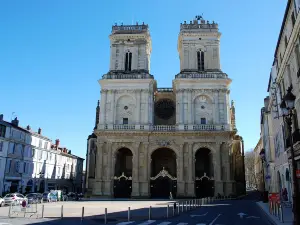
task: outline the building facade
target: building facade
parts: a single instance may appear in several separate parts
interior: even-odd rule
[[[300,22],[300,18],[299,14],[300,4],[300,0],[288,0],[280,32],[275,52],[268,85],[268,104],[265,103],[265,108],[264,117],[269,120],[268,129],[273,135],[267,135],[266,129],[261,129],[261,131],[266,138],[266,142],[270,142],[270,146],[264,145],[264,148],[269,147],[268,152],[271,154],[269,159],[274,165],[269,169],[271,176],[269,181],[265,176],[265,181],[269,183],[269,191],[275,193],[280,193],[282,202],[292,202],[292,194],[293,190],[292,183],[292,169],[300,172],[300,134],[299,129],[300,103],[300,88],[299,84],[300,74],[300,40],[299,36]],[[292,93],[296,96],[294,114],[292,121],[293,126],[291,135],[288,131],[287,125],[283,118],[283,114],[280,105],[289,88],[292,88]],[[295,159],[297,162],[297,168],[292,168],[290,148],[292,144],[295,152]],[[293,143],[290,142],[289,136],[292,135]],[[300,185],[299,175],[296,182]],[[269,167],[268,158],[265,167]]]
[[[31,133],[19,126],[19,122],[17,118],[13,119],[11,123],[3,120],[3,116],[1,113],[0,118],[0,158],[1,162],[0,181],[0,193],[13,192],[21,192],[24,185],[24,182],[22,178],[25,169],[26,172],[29,166],[30,165],[24,164],[23,156],[23,152],[31,149]]]
[[[71,191],[82,192],[83,163],[84,159],[71,154],[71,151],[59,145],[59,140],[56,140],[55,144],[52,144],[52,140],[42,135],[42,131],[39,127],[38,132],[34,132],[29,125],[25,128],[20,127],[18,119],[16,117],[11,123],[3,120],[3,115],[0,115],[0,173],[1,177],[0,184],[0,194],[5,193],[18,192],[22,193],[35,192],[41,192],[41,193],[55,189],[63,190],[67,192]]]
[[[157,88],[157,83],[150,71],[151,40],[148,25],[114,25],[110,37],[110,70],[99,81],[101,88],[100,104],[97,108],[96,125],[93,134],[88,137],[87,170],[87,179],[86,186],[89,196],[142,197],[194,197],[235,194],[244,188],[245,184],[243,164],[243,149],[242,138],[236,135],[235,116],[235,109],[229,98],[231,80],[220,68],[220,35],[217,23],[210,23],[199,16],[189,23],[185,22],[180,25],[180,32],[178,38],[178,50],[180,61],[180,73],[175,76],[172,88]]]
[[[254,149],[254,173],[256,186],[259,191],[263,191],[264,190],[264,186],[262,172],[262,164],[260,154],[261,150],[263,149],[262,138],[260,138],[257,144]]]

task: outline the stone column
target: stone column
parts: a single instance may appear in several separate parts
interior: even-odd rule
[[[216,152],[214,152],[214,170],[215,188],[215,195],[219,194],[223,195],[223,183],[221,179],[221,166],[222,164],[221,159],[221,155],[222,143],[217,142],[216,145]]]
[[[183,126],[184,122],[184,115],[185,117],[184,112],[184,95],[185,93],[183,89],[181,92],[181,105],[180,114],[180,118],[181,122],[180,122]]]
[[[107,91],[108,90],[105,89],[101,90],[101,99],[100,114],[100,124],[106,124],[105,118],[106,110],[106,103],[107,95]]]
[[[185,185],[183,175],[183,162],[184,158],[183,155],[184,149],[184,144],[180,144],[178,149],[177,162],[177,197],[184,197],[185,193]]]
[[[193,167],[194,163],[193,148],[192,150],[193,144],[189,143],[188,144],[188,161],[189,165],[188,166],[189,173],[188,180],[188,196],[193,197],[194,197],[195,193],[194,182],[194,178],[193,173],[195,172],[193,171],[194,165]]]
[[[132,191],[131,195],[132,197],[136,197],[139,196],[139,171],[138,173],[139,167],[139,150],[140,142],[134,144],[134,152],[132,160],[133,165],[132,178]]]

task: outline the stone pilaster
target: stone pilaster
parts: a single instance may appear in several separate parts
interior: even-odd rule
[[[177,197],[183,197],[185,194],[185,183],[183,177],[183,167],[184,161],[183,163],[184,158],[183,154],[184,150],[184,144],[180,144],[179,146],[177,160]]]
[[[194,175],[194,163],[193,148],[192,150],[193,144],[189,143],[188,146],[188,178],[188,182],[187,187],[188,185],[187,191],[187,195],[190,197],[194,197],[195,193],[195,189],[194,178],[193,173]]]
[[[136,110],[136,116],[137,114],[136,120],[136,124],[140,124],[141,107],[141,91],[137,91],[136,94],[136,107],[137,105]]]
[[[95,195],[103,195],[102,185],[102,173],[103,161],[102,163],[103,157],[103,149],[104,143],[97,142],[96,162],[96,165],[95,180],[92,194]]]
[[[131,196],[133,197],[137,197],[141,194],[138,193],[140,192],[139,189],[139,152],[140,142],[134,144],[134,154],[132,159],[133,163],[132,180],[132,192]]]
[[[214,152],[214,170],[215,188],[215,195],[219,194],[223,195],[223,183],[221,179],[221,147],[222,143],[218,143],[220,142],[216,143],[216,152]]]
[[[104,190],[103,195],[108,196],[112,196],[113,192],[112,190],[113,186],[113,179],[112,181],[113,173],[113,168],[111,168],[115,165],[112,165],[112,159],[113,161],[112,152],[112,147],[111,149],[112,143],[108,142],[106,145],[107,159],[108,160],[106,174],[104,185]]]
[[[192,114],[193,108],[192,96],[192,92],[191,89],[188,93],[188,124],[193,124],[193,112]]]
[[[105,90],[101,90],[101,104],[100,111],[101,109],[100,116],[100,124],[106,124],[105,118],[106,110],[107,94],[107,90],[103,89]]]
[[[150,159],[148,155],[148,153],[149,143],[143,143],[144,148],[143,150],[144,156],[142,164],[143,166],[141,169],[143,170],[142,174],[143,176],[141,181],[140,179],[140,196],[143,197],[149,197],[150,194],[149,191],[150,174],[148,171],[148,164]]]

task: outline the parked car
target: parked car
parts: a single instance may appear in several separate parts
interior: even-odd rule
[[[0,207],[4,206],[4,200],[1,196],[0,199]]]
[[[29,204],[34,203],[42,203],[43,199],[43,195],[39,193],[29,193],[31,194],[27,194],[26,197],[28,200],[28,202]]]
[[[4,198],[4,204],[6,205],[11,204],[11,203],[16,201],[20,203],[24,200],[26,200],[26,199],[22,194],[18,193],[9,193],[11,194],[7,194]]]
[[[42,196],[43,201],[49,202],[58,201],[58,199],[57,195],[54,195],[56,194],[49,192],[51,193],[47,192],[45,193],[43,193],[43,198]]]

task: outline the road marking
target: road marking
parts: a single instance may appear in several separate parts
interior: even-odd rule
[[[131,221],[129,222],[123,222],[116,224],[119,225],[127,225],[133,223],[135,221]]]
[[[200,215],[189,215],[192,217],[196,217],[205,216],[209,213],[207,211],[207,213]]]
[[[259,219],[260,217],[253,216],[249,216],[245,218],[249,219],[247,218],[252,218]]]
[[[209,225],[213,225],[213,224],[221,215],[220,213]]]
[[[157,224],[158,225],[167,225],[171,223],[172,222],[164,222]]]
[[[236,214],[239,216],[240,216],[241,219],[244,218],[242,217],[248,215],[246,214],[241,212],[241,213]]]
[[[187,225],[189,223],[179,223],[176,225]]]
[[[146,225],[151,224],[157,221],[155,220],[150,220],[146,221],[142,223],[138,224],[139,225]]]
[[[203,223],[199,224],[195,224],[198,225],[207,225]]]

